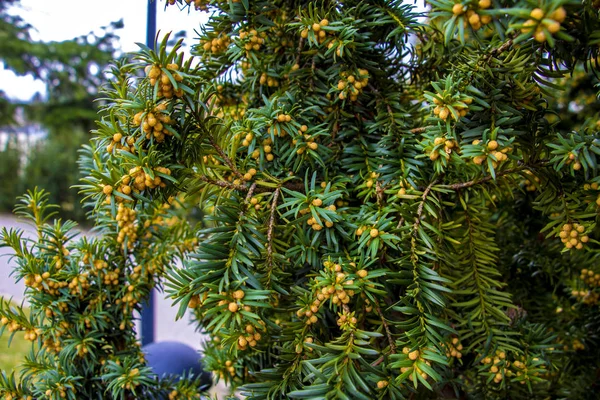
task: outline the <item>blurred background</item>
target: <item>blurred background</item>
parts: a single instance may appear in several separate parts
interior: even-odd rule
[[[23,229],[26,237],[36,234],[33,229],[11,215],[17,196],[37,186],[51,193],[51,202],[61,206],[60,217],[79,221],[82,234],[88,235],[92,222],[86,221],[77,190],[73,188],[80,178],[77,164],[78,148],[89,140],[103,102],[100,88],[109,81],[105,72],[111,61],[138,49],[137,42],[146,43],[148,0],[106,0],[95,2],[75,2],[68,0],[0,0],[0,227]],[[199,349],[203,339],[189,323],[188,316],[175,322],[176,310],[162,294],[156,293],[154,341],[175,340]],[[172,30],[174,40],[183,37],[186,51],[194,44],[196,32],[209,15],[193,10],[181,10],[172,6],[165,10],[165,1],[156,0],[156,23],[161,37]],[[0,248],[0,297],[10,298],[16,303],[23,302],[24,282],[16,282],[10,275],[12,268],[9,249]],[[30,343],[16,336],[9,347],[7,334],[0,337],[0,369],[11,372],[30,350]]]
[[[78,181],[77,151],[81,144],[87,141],[98,117],[98,109],[101,105],[99,89],[108,80],[104,72],[110,61],[138,48],[136,42],[145,43],[148,0],[104,0],[100,2],[76,2],[65,0],[0,0],[0,182],[0,213],[11,212],[15,202],[15,197],[36,186],[44,188],[52,194],[51,201],[61,206],[63,216],[86,224],[76,189],[71,188]],[[178,37],[184,37],[188,49],[194,41],[195,32],[207,18],[207,14],[170,7],[165,10],[165,1],[157,1],[157,26],[160,30],[159,37],[170,30]]]

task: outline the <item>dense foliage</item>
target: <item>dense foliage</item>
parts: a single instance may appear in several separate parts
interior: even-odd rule
[[[39,243],[23,243],[15,232],[4,232],[1,238],[15,249],[20,265],[16,275],[27,282],[33,310],[28,322],[6,305],[0,311],[10,331],[22,330],[36,345],[18,385],[4,376],[0,390],[15,396],[59,398],[102,392],[103,398],[162,398],[191,398],[194,382],[160,386],[143,364],[130,332],[131,312],[165,274],[165,288],[182,313],[191,308],[197,323],[211,338],[204,351],[206,366],[250,399],[555,398],[594,399],[600,366],[598,301],[600,284],[598,228],[600,197],[597,79],[600,26],[597,1],[428,1],[431,10],[422,16],[402,1],[172,1],[170,5],[213,12],[192,52],[197,59],[186,58],[177,45],[168,50],[165,39],[154,51],[143,46],[131,62],[114,64],[105,113],[80,162],[85,178],[80,186],[101,237],[91,242],[69,240],[68,224],[43,225],[44,195],[33,192],[18,209],[39,223]],[[187,204],[200,205],[206,216],[197,229],[185,221]],[[182,269],[170,268],[176,255],[185,261]]]

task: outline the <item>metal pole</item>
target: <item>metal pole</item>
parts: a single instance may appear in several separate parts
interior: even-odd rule
[[[141,340],[142,346],[154,342],[154,329],[155,311],[154,290],[151,290],[147,302],[142,304],[141,315]],[[147,13],[147,24],[146,45],[152,49],[154,49],[154,45],[156,33],[156,0],[148,0]]]

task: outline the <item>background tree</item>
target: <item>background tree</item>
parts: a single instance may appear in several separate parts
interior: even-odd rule
[[[28,101],[17,101],[7,98],[4,93],[0,93],[0,125],[10,131],[22,124],[39,124],[47,133],[45,140],[38,141],[32,149],[20,149],[20,157],[28,160],[23,169],[12,169],[13,179],[20,179],[19,185],[8,186],[2,196],[10,206],[2,208],[9,211],[16,200],[14,193],[22,193],[22,188],[42,187],[51,192],[51,201],[62,206],[61,212],[63,216],[83,220],[83,213],[76,190],[71,187],[77,183],[77,149],[89,139],[88,132],[94,128],[94,122],[98,115],[98,90],[106,80],[104,73],[110,61],[114,58],[118,41],[115,31],[123,26],[121,20],[103,28],[100,35],[91,34],[60,42],[33,41],[30,34],[34,28],[18,15],[12,15],[8,10],[19,6],[19,0],[10,0],[0,3],[0,35],[3,39],[0,45],[0,60],[6,69],[13,71],[17,76],[29,75],[44,82],[46,90],[44,98],[38,94]],[[24,121],[14,120],[16,108],[22,109]],[[7,158],[4,168],[11,167]],[[14,145],[9,151],[15,152]],[[21,171],[16,177],[15,171]],[[18,192],[10,191],[14,187]]]
[[[588,102],[587,93],[564,91],[566,85],[585,81],[597,85],[600,22],[596,3],[569,1],[433,1],[423,23],[412,6],[396,1],[241,1],[168,1],[172,5],[214,11],[193,51],[200,63],[185,59],[178,46],[167,50],[167,38],[153,50],[143,47],[131,63],[116,63],[107,96],[106,113],[80,163],[86,177],[80,186],[102,235],[98,243],[72,243],[63,261],[60,248],[25,256],[16,232],[4,232],[3,239],[21,256],[18,276],[29,280],[32,298],[41,306],[30,322],[22,321],[17,310],[0,307],[5,324],[44,342],[58,321],[68,321],[58,349],[43,344],[33,359],[45,359],[47,372],[26,364],[25,371],[35,370],[39,379],[17,385],[5,378],[1,389],[17,395],[56,396],[99,391],[111,397],[162,396],[165,390],[141,364],[128,332],[117,332],[115,326],[131,323],[131,311],[166,272],[166,289],[182,312],[192,308],[197,324],[212,337],[205,349],[205,365],[250,398],[380,399],[423,398],[594,398],[598,372],[598,217],[599,201],[597,101]],[[207,215],[200,228],[192,228],[174,209],[182,194],[196,199]],[[45,207],[39,194],[31,194],[20,209],[38,222],[42,245],[50,235],[37,216]],[[44,279],[61,284],[83,274],[87,292],[46,288]],[[66,366],[71,342],[89,350],[76,358],[85,368]],[[184,269],[168,268],[175,253],[184,259]],[[57,302],[67,305],[48,316],[41,311]],[[170,386],[169,398],[191,397]],[[75,322],[103,320],[102,326]],[[109,266],[93,270],[97,259]],[[107,275],[113,286],[102,287]]]

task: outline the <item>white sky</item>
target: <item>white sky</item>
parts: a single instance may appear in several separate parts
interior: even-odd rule
[[[102,0],[98,1],[46,0],[21,0],[21,6],[8,11],[14,15],[19,15],[37,30],[31,34],[34,40],[53,41],[60,41],[74,38],[96,30],[102,26],[107,26],[110,22],[123,19],[125,27],[116,32],[120,39],[121,50],[125,52],[137,50],[136,42],[144,43],[146,38],[147,0]],[[188,33],[184,43],[190,45],[195,43],[196,36],[194,29],[199,30],[200,24],[207,20],[208,14],[193,10],[188,14],[187,10],[180,11],[177,6],[170,6],[164,10],[165,0],[160,0],[157,4],[157,28],[163,33],[171,31],[175,33],[185,29]],[[31,76],[17,77],[0,64],[0,88],[11,98],[23,100],[29,100],[36,92],[45,93],[43,82],[34,80]]]

